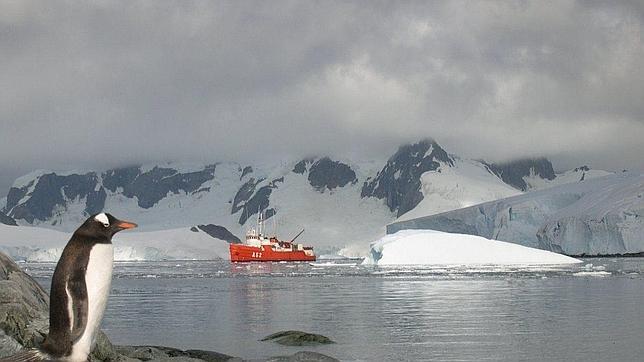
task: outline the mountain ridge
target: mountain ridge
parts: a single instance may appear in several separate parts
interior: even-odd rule
[[[313,245],[341,247],[354,242],[364,244],[384,234],[384,226],[397,219],[445,211],[521,193],[516,182],[504,182],[502,175],[512,175],[511,180],[523,179],[528,190],[555,184],[558,176],[544,175],[539,168],[552,169],[551,163],[546,158],[521,160],[500,165],[462,158],[446,151],[434,139],[424,139],[416,143],[403,145],[385,162],[338,160],[327,156],[310,157],[267,165],[220,162],[204,164],[163,164],[135,165],[101,171],[97,170],[58,172],[40,170],[19,178],[10,189],[2,211],[21,225],[42,226],[70,232],[90,214],[104,210],[139,221],[142,230],[157,230],[213,224],[221,226],[234,235],[243,235],[249,222],[253,223],[258,212],[263,212],[266,220],[278,215],[277,221],[271,221],[277,230],[291,235],[303,228],[315,232],[309,236]],[[573,182],[582,176],[570,174],[567,180]],[[586,174],[593,170],[580,170]]]

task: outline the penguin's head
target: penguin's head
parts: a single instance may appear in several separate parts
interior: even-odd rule
[[[131,229],[137,227],[137,224],[127,221],[120,220],[108,213],[101,213],[91,216],[80,226],[76,232],[86,235],[93,236],[99,238],[106,238],[111,241],[111,237],[116,233],[122,230]]]

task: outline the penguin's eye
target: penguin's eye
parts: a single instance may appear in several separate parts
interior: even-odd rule
[[[109,228],[109,224],[107,223],[103,223],[103,226],[107,228],[108,226]]]

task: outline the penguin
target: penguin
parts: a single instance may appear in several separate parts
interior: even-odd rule
[[[106,212],[91,216],[75,231],[64,249],[53,274],[50,293],[50,322],[48,335],[38,349],[26,351],[1,361],[36,361],[40,360],[77,361],[87,361],[95,340],[105,309],[111,285],[113,262],[113,247],[111,239],[114,234],[120,231],[137,227],[135,223],[120,220]]]

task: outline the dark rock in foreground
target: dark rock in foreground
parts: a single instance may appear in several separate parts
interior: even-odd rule
[[[182,350],[174,348],[158,346],[115,346],[116,349],[120,355],[122,360],[129,358],[135,361],[193,361],[197,362],[201,361],[212,362],[243,362],[243,359],[211,351],[197,350]],[[255,362],[337,362],[337,359],[319,353],[308,351],[301,351],[289,356],[281,356],[271,357],[267,359],[253,360]]]
[[[196,350],[186,350],[186,351],[174,348],[159,346],[116,346],[115,350],[120,354],[127,357],[143,361],[160,360],[171,358],[174,360],[178,360],[178,358],[185,359],[198,360],[210,362],[220,362],[234,360],[241,360],[230,356],[212,351]]]
[[[290,356],[286,356],[274,357],[267,360],[269,362],[335,362],[340,360],[315,352],[304,351],[302,352],[298,352]]]
[[[37,283],[28,275],[22,272],[18,266],[8,257],[0,252],[0,341],[2,345],[1,351],[9,355],[15,353],[23,347],[32,347],[42,340],[48,327],[48,296]]]
[[[317,334],[308,333],[300,331],[284,331],[282,332],[274,333],[262,339],[262,341],[273,341],[279,344],[290,346],[307,346],[323,344],[331,344],[336,343],[327,337]]]

